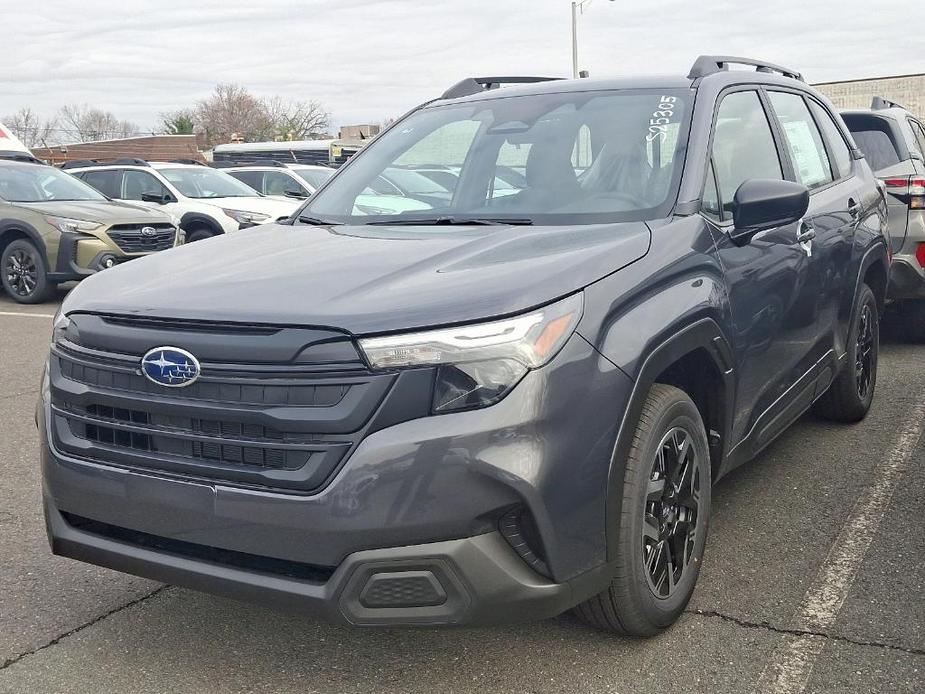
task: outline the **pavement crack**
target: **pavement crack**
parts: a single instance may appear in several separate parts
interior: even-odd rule
[[[121,611],[144,602],[155,596],[170,586],[163,585],[150,592],[100,615],[85,623],[57,636],[48,642],[31,650],[21,653],[0,663],[0,671],[5,669],[17,663],[27,657],[35,654],[57,644],[63,640],[92,626]]]
[[[695,609],[688,609],[684,613],[708,617],[717,618],[737,625],[744,628],[764,630],[783,635],[800,636],[815,636],[830,640],[859,646],[880,648],[902,652],[908,654],[925,656],[925,649],[921,649],[874,641],[863,641],[825,632],[799,629],[790,629],[777,627],[766,622],[752,622],[714,611]]]

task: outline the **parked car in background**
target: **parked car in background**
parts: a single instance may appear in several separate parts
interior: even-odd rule
[[[121,159],[110,163],[83,161],[69,162],[62,167],[110,198],[134,202],[158,208],[174,216],[185,233],[187,243],[285,218],[294,212],[300,202],[267,198],[232,176],[201,164],[178,162],[150,162],[138,159]]]
[[[49,297],[58,283],[79,280],[128,260],[170,248],[179,242],[177,229],[168,213],[139,206],[110,201],[96,190],[68,174],[17,151],[0,152],[0,283],[7,294],[20,303],[38,303]]]
[[[885,187],[889,209],[890,231],[893,260],[891,268],[889,297],[896,302],[909,334],[916,340],[925,341],[925,125],[904,107],[877,96],[869,109],[855,109],[842,112],[842,116],[858,146]]]
[[[264,195],[271,196],[280,196],[303,199],[309,197],[336,171],[332,168],[324,166],[300,164],[285,164],[278,162],[251,162],[226,165],[216,164],[217,168],[234,177]]]
[[[167,582],[309,611],[353,625],[463,625],[546,618],[572,608],[591,626],[648,637],[673,624],[691,597],[703,561],[714,481],[755,456],[814,404],[836,422],[858,422],[869,411],[877,380],[879,317],[888,283],[887,209],[875,178],[830,104],[791,70],[749,59],[702,56],[687,76],[555,81],[540,77],[467,79],[413,111],[373,141],[286,221],[97,276],[68,295],[56,320],[39,410],[45,515],[53,552]],[[461,166],[454,196],[406,197],[427,209],[390,210],[395,194],[376,194],[378,182],[424,151],[434,165]],[[493,195],[496,168],[514,161],[513,150],[525,157],[525,186],[514,195]],[[728,70],[738,62],[757,70]]]
[[[15,153],[25,155],[31,158],[33,153],[25,146],[7,126],[0,122],[0,155],[6,155],[9,159],[9,155]]]

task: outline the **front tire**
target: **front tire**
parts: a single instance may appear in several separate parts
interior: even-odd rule
[[[16,239],[7,245],[0,256],[0,282],[7,293],[16,301],[23,304],[34,304],[43,302],[48,298],[54,287],[48,280],[43,256],[32,242],[24,239]]]
[[[622,508],[615,550],[616,572],[609,587],[575,608],[578,617],[595,628],[625,635],[644,637],[655,635],[676,621],[690,600],[700,571],[709,521],[711,474],[708,441],[699,411],[686,393],[673,386],[654,384],[642,409],[625,467]]]
[[[197,227],[194,227],[187,231],[186,239],[185,243],[192,243],[210,238],[215,235],[212,230],[207,227],[201,226]]]
[[[880,329],[878,305],[871,289],[865,283],[861,289],[850,326],[847,345],[847,362],[819,402],[818,411],[824,416],[835,421],[846,423],[854,423],[862,420],[869,410],[873,400],[876,383],[879,348],[879,333]]]

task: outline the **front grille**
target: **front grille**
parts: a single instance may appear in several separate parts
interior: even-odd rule
[[[176,234],[176,230],[172,225],[158,224],[150,225],[114,225],[106,232],[111,240],[118,245],[121,250],[126,253],[146,253],[164,250],[174,246]],[[142,228],[155,228],[155,233],[151,235],[142,234]]]
[[[304,354],[331,354],[332,334],[304,329],[308,346],[301,345],[299,329],[278,330],[268,335],[253,335],[254,343],[241,342],[240,356],[254,358],[292,350],[291,362],[282,364],[209,362],[210,355],[227,353],[227,337],[205,328],[197,332],[174,331],[153,337],[158,342],[140,344],[136,354],[101,352],[103,344],[134,344],[139,332],[149,333],[153,330],[150,319],[140,320],[137,328],[128,320],[113,323],[99,316],[72,315],[72,336],[85,344],[64,341],[53,348],[50,364],[52,434],[56,448],[76,458],[236,485],[310,494],[322,487],[361,440],[395,377],[366,371],[357,365],[303,363]],[[196,344],[202,367],[200,380],[182,389],[165,388],[148,380],[140,371],[141,355],[158,344],[189,344]],[[349,342],[335,352],[344,357]],[[109,340],[103,331],[117,331]],[[314,353],[312,339],[321,345]]]
[[[317,584],[324,584],[329,580],[335,571],[334,567],[319,566],[214,547],[137,531],[101,522],[73,514],[62,512],[63,519],[71,526],[86,533],[155,551],[229,567],[301,580]]]

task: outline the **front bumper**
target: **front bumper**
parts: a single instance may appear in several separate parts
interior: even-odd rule
[[[606,586],[606,484],[619,417],[630,391],[631,381],[576,334],[549,366],[531,373],[501,402],[487,409],[414,419],[368,434],[328,485],[311,496],[252,489],[97,463],[64,455],[53,448],[47,404],[40,408],[44,489],[50,542],[55,553],[172,583],[288,607],[298,605],[327,617],[356,624],[476,624],[544,617],[563,611]],[[527,508],[536,524],[549,577],[534,571],[498,532],[500,518],[510,509]],[[361,599],[375,573],[412,572],[412,576],[389,577],[381,592],[403,594],[436,585],[427,605],[367,606]],[[318,580],[293,577],[305,566],[321,568]],[[406,579],[415,589],[401,587]]]

